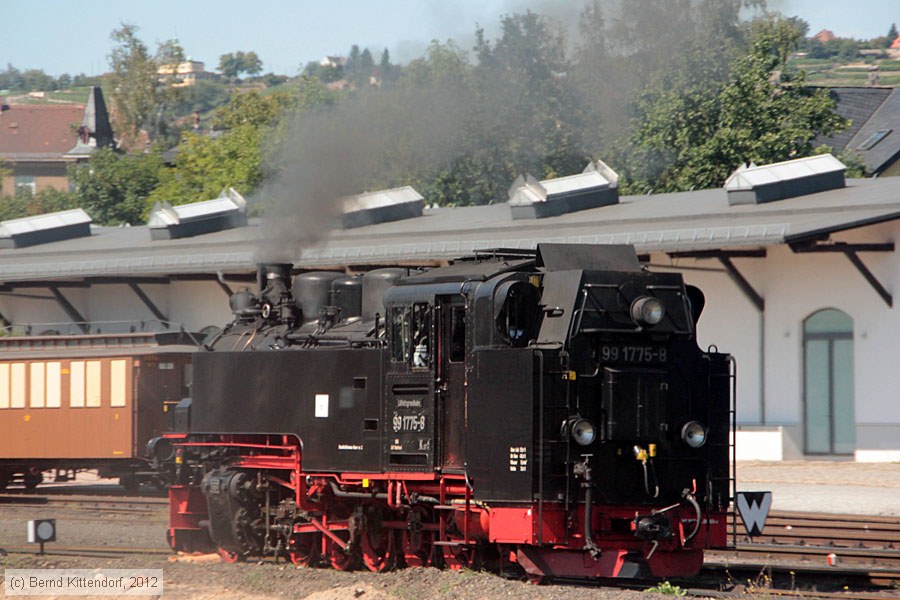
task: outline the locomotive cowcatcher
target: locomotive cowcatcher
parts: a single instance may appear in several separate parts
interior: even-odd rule
[[[492,566],[525,574],[534,581],[555,577],[688,577],[700,570],[704,549],[726,547],[727,511],[732,491],[729,436],[733,423],[733,365],[729,355],[698,349],[695,329],[705,300],[676,273],[654,273],[642,268],[632,246],[539,245],[536,252],[494,251],[429,270],[377,269],[356,277],[319,271],[291,276],[291,265],[261,265],[258,294],[243,289],[231,298],[234,320],[195,360],[193,394],[176,408],[177,484],[170,489],[169,543],[175,550],[201,550],[211,543],[227,561],[265,555],[286,556],[296,564],[384,570],[400,565]]]

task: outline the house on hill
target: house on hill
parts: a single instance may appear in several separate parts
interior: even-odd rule
[[[887,51],[888,56],[892,58],[900,58],[900,35],[894,39]]]
[[[67,190],[69,185],[67,170],[70,164],[86,161],[97,147],[111,147],[115,145],[108,113],[100,87],[92,87],[85,104],[51,104],[41,105],[0,103],[0,162],[3,166],[3,176],[0,180],[0,194],[13,194],[20,188],[27,188],[34,194],[47,189]]]
[[[195,85],[198,81],[205,80],[213,80],[218,79],[218,75],[214,73],[206,71],[204,62],[189,59],[178,64],[168,64],[159,66],[157,70],[157,74],[160,81],[171,83],[173,87],[187,87]]]
[[[814,39],[822,43],[825,43],[836,39],[835,35],[832,31],[827,29],[823,29],[812,37]]]

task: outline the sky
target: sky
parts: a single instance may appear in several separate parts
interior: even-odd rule
[[[388,48],[393,62],[404,63],[421,55],[431,40],[455,39],[465,49],[471,48],[476,27],[481,24],[492,38],[501,15],[530,8],[574,20],[583,2],[579,0],[333,0],[313,2],[306,0],[10,0],[4,0],[0,15],[0,69],[10,64],[19,69],[41,69],[54,77],[62,73],[95,75],[107,70],[109,53],[113,46],[108,34],[125,22],[139,26],[138,36],[154,51],[158,42],[178,38],[188,57],[205,62],[207,70],[214,70],[222,53],[254,50],[262,60],[264,72],[295,75],[303,65],[326,55],[347,54],[352,44],[370,48],[377,61],[383,49]],[[900,22],[900,0],[769,0],[769,6],[791,16],[800,16],[810,24],[810,34],[826,28],[843,37],[869,38],[886,34],[892,22]]]

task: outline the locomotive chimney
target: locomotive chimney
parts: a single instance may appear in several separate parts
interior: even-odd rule
[[[291,263],[270,263],[268,264],[259,264],[257,270],[257,281],[261,301],[263,305],[263,318],[270,318],[269,315],[282,322],[292,323],[295,319],[292,294],[290,288],[290,282],[292,267]]]

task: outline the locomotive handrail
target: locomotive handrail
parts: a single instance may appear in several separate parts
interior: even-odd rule
[[[96,321],[87,321],[47,322],[19,324],[13,323],[0,328],[0,336],[72,335],[82,335],[103,334],[103,328],[124,329],[120,331],[113,331],[109,333],[159,333],[167,331],[182,331],[187,333],[182,323],[152,319],[146,320]],[[35,331],[48,333],[31,333]]]

